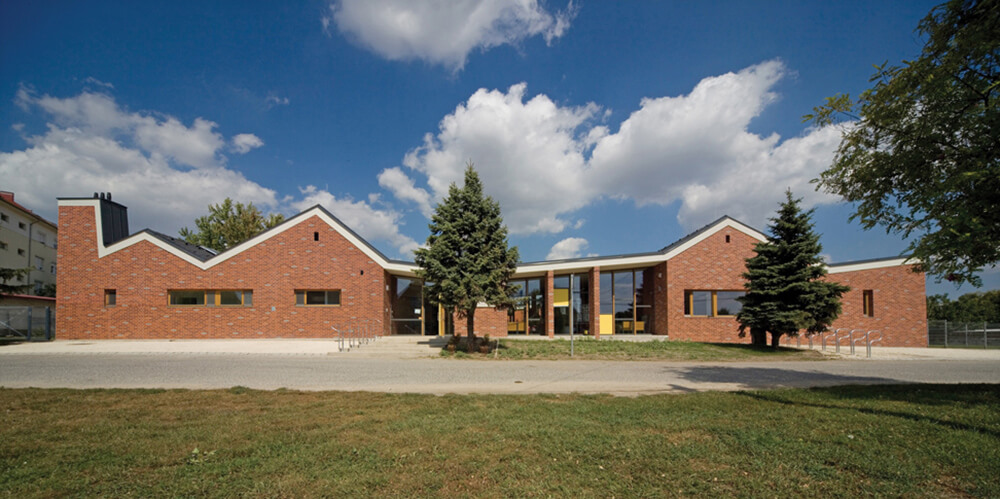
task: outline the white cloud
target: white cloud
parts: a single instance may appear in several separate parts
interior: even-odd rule
[[[568,28],[576,10],[571,2],[565,10],[551,14],[534,0],[341,0],[330,5],[330,13],[338,29],[361,45],[390,60],[405,60],[420,59],[459,71],[464,65],[469,53],[476,49],[485,50],[505,44],[515,44],[530,37],[542,35],[548,43],[564,34]],[[327,33],[331,17],[325,16],[320,19]]]
[[[410,175],[393,183],[419,191],[424,180],[435,201],[443,198],[451,182],[461,183],[465,162],[474,161],[488,193],[500,202],[512,234],[557,233],[573,225],[569,215],[600,198],[631,200],[638,205],[680,203],[678,221],[690,231],[726,213],[761,228],[775,210],[787,187],[804,199],[804,208],[840,201],[836,197],[816,192],[808,182],[830,164],[841,136],[837,128],[807,129],[799,136],[782,141],[777,134],[762,136],[749,131],[750,122],[778,97],[771,89],[788,71],[780,61],[768,61],[739,71],[702,79],[688,95],[642,99],[638,108],[614,130],[599,122],[609,115],[593,102],[581,107],[559,106],[543,93],[525,101],[525,84],[514,85],[507,91],[480,89],[441,121],[437,134],[426,134],[422,145],[408,152],[402,163],[411,169]],[[398,199],[417,201],[403,191]],[[405,175],[398,168],[392,175]],[[394,193],[399,189],[383,185]]]
[[[114,85],[110,83],[104,82],[93,77],[87,77],[83,82],[96,85],[110,89],[115,89]]]
[[[253,149],[258,148],[264,145],[264,142],[254,134],[245,133],[236,135],[231,139],[232,150],[240,154],[244,154]]]
[[[548,260],[558,260],[563,259],[578,258],[580,254],[589,244],[585,238],[571,237],[562,240],[554,244],[551,249],[546,258]]]
[[[265,100],[265,104],[268,109],[275,106],[282,105],[287,105],[290,103],[290,99],[287,97],[280,97],[273,95],[269,95]]]
[[[397,249],[400,255],[404,255],[408,258],[412,258],[412,252],[420,246],[414,239],[399,233],[402,214],[389,210],[380,210],[373,207],[371,203],[373,199],[369,197],[369,202],[363,201],[355,201],[349,198],[339,199],[328,191],[319,189],[314,186],[310,185],[301,189],[302,199],[291,203],[292,207],[299,211],[303,211],[317,204],[323,206],[341,221],[368,241],[382,241],[387,242]]]
[[[420,211],[425,217],[430,218],[433,211],[431,204],[430,194],[424,189],[415,187],[413,180],[406,175],[399,167],[393,167],[382,171],[378,176],[379,185],[388,190],[398,199],[416,203]]]
[[[596,106],[560,107],[546,96],[539,95],[524,103],[525,84],[511,86],[508,92],[479,90],[440,122],[440,132],[435,136],[428,134],[424,140],[424,145],[409,152],[404,159],[404,165],[426,176],[428,185],[436,202],[444,198],[451,183],[462,184],[466,163],[472,159],[488,193],[501,203],[506,223],[513,234],[549,233],[558,232],[573,224],[560,215],[579,209],[590,202],[593,188],[585,182],[584,146],[577,138],[577,129],[599,112]]]

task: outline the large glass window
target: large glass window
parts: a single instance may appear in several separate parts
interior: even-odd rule
[[[614,327],[614,334],[630,334],[651,332],[653,292],[655,281],[652,275],[654,268],[610,271],[601,273],[600,290],[601,299],[600,304],[600,313],[602,317],[602,332],[605,327]]]
[[[574,334],[589,334],[590,324],[589,276],[586,274],[574,274],[573,276],[571,304],[573,311]]]
[[[541,335],[545,334],[543,326],[544,298],[540,279],[528,279],[524,280],[511,281],[515,289],[513,296],[516,305],[508,311],[508,334],[530,334]]]
[[[600,314],[605,315],[614,313],[613,306],[614,302],[613,275],[611,272],[601,272],[600,275],[599,291],[600,295]]]
[[[392,320],[393,334],[423,334],[423,284],[420,280],[396,277],[392,308]]]

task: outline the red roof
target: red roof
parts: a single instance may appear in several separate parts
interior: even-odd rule
[[[0,199],[46,223],[53,227],[57,227],[57,225],[36,214],[31,210],[16,202],[15,202],[14,198],[15,194],[13,192],[5,191],[0,191]]]

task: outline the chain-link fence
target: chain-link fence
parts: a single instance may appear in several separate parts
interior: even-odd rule
[[[978,322],[960,322],[937,320],[928,321],[928,341],[931,346],[957,347],[1000,348],[1000,323]]]
[[[55,331],[55,311],[48,307],[12,306],[0,306],[0,340],[45,341],[54,339]]]

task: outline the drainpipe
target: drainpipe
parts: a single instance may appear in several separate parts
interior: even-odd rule
[[[29,241],[27,255],[28,264],[27,268],[29,268],[28,276],[28,284],[33,285],[32,276],[33,273],[36,269],[33,267],[31,257],[32,259],[32,233],[33,225],[38,222],[36,221],[29,222],[28,231],[28,237]],[[38,289],[33,292],[38,293]]]

